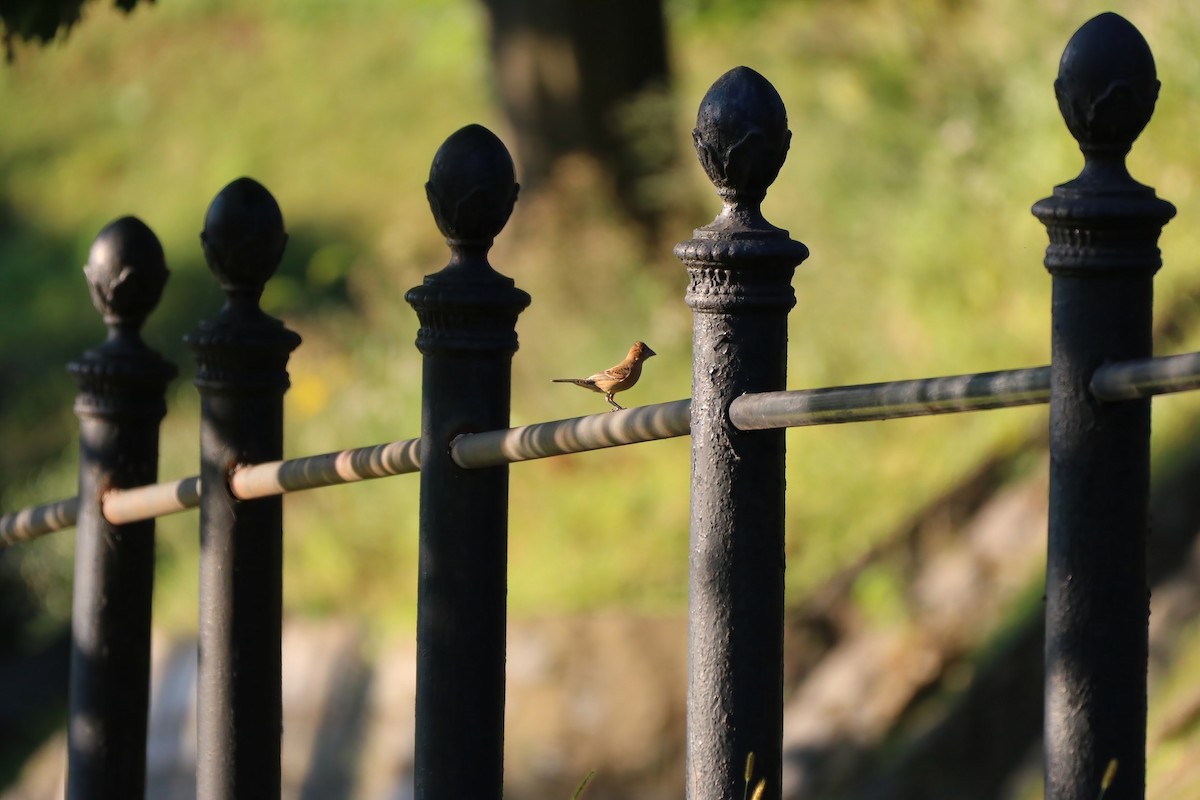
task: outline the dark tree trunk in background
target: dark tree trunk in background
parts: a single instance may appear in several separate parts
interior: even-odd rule
[[[498,95],[515,133],[520,182],[534,190],[549,177],[562,157],[579,153],[595,159],[630,215],[652,224],[662,211],[661,180],[676,159],[667,94],[669,75],[663,0],[605,0],[601,2],[573,2],[561,0],[482,0],[490,13],[492,58]]]

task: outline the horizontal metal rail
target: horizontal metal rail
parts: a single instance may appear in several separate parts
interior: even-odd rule
[[[748,394],[734,400],[729,410],[732,423],[741,430],[758,430],[902,418],[1046,403],[1050,394],[1050,366],[819,389]],[[1200,388],[1200,352],[1106,364],[1094,371],[1090,389],[1100,402],[1115,402]]]
[[[232,492],[238,499],[249,500],[304,490],[410,473],[419,472],[419,439],[408,439],[384,444],[289,460],[242,466],[235,469],[229,480]]]
[[[730,404],[730,419],[741,430],[756,430],[911,417],[1045,403],[1049,398],[1049,366],[821,389],[746,394]],[[460,436],[451,444],[452,459],[462,468],[479,468],[688,435],[690,399],[619,411]],[[419,438],[301,458],[238,467],[229,478],[234,496],[244,500],[419,471]],[[1200,352],[1107,364],[1095,370],[1091,383],[1092,394],[1104,403],[1200,389]],[[107,493],[103,501],[104,517],[116,525],[172,514],[199,505],[200,478],[193,476],[174,481]],[[78,514],[77,496],[0,516],[0,546],[10,545],[74,526]]]
[[[233,495],[242,501],[292,492],[419,471],[419,439],[408,439],[389,443],[300,458],[238,467],[229,477]],[[114,524],[125,524],[169,515],[198,507],[201,494],[199,476],[190,476],[183,479],[106,493],[102,501],[104,518]],[[73,526],[77,520],[78,497],[0,516],[0,546],[11,545]]]
[[[181,512],[199,506],[201,489],[199,476],[190,476],[176,481],[107,492],[102,499],[102,513],[106,520],[113,524],[124,524],[146,520]]]
[[[465,468],[480,468],[522,461],[688,435],[690,431],[689,409],[690,399],[676,401],[496,431],[460,435],[451,443],[451,457],[458,466]]]
[[[807,390],[758,393],[743,395],[732,402],[729,413],[735,427],[747,431],[911,417],[1044,403],[1048,401],[1050,391],[1049,366],[1004,371]]]
[[[1090,386],[1092,393],[1097,399],[1106,402],[1143,398],[1160,394],[1200,389],[1200,353],[1186,353],[1177,355],[1111,363],[1098,368],[1093,374]]]
[[[67,499],[28,508],[0,516],[0,546],[9,546],[17,543],[34,539],[46,534],[74,526],[77,520],[79,504],[77,496]]]

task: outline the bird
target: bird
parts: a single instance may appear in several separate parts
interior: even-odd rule
[[[562,378],[552,379],[553,382],[571,383],[604,394],[608,403],[613,406],[612,412],[624,408],[615,401],[614,396],[617,392],[627,390],[636,384],[641,375],[643,362],[657,353],[642,341],[636,341],[631,347],[623,361],[616,365],[586,378]]]

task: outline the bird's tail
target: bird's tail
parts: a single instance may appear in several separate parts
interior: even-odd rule
[[[552,382],[556,382],[571,383],[580,386],[589,388],[594,386],[594,383],[588,379],[570,378],[563,378],[561,379],[552,379]]]

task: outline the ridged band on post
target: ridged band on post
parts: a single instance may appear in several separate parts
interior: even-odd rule
[[[203,323],[185,338],[197,360],[195,383],[201,394],[201,455],[200,654],[198,684],[198,797],[204,800],[257,800],[280,797],[282,554],[282,504],[280,496],[240,502],[231,494],[228,479],[235,466],[279,460],[283,450],[283,396],[289,385],[286,367],[289,354],[300,344],[300,337],[258,307],[265,283],[279,265],[287,240],[280,209],[268,190],[250,178],[238,178],[223,189],[209,206],[201,239],[206,259],[228,299],[216,317]]]
[[[694,313],[694,365],[691,410],[692,457],[687,792],[689,800],[725,800],[743,795],[746,757],[754,752],[757,778],[766,778],[766,798],[780,797],[783,687],[784,519],[784,431],[741,432],[732,425],[727,412],[733,400],[743,393],[783,390],[786,377],[787,314],[796,302],[791,282],[795,267],[809,255],[806,247],[763,219],[759,206],[784,162],[791,138],[782,101],[770,82],[749,68],[739,66],[718,79],[701,102],[694,138],[700,161],[725,205],[717,218],[674,249],[691,276],[686,298]]]
[[[107,490],[153,484],[157,478],[160,421],[166,413],[165,388],[177,369],[144,344],[139,333],[143,322],[159,300],[168,276],[163,250],[154,233],[138,219],[124,216],[105,227],[97,237],[84,270],[94,302],[108,328],[107,340],[68,367],[80,386],[74,409],[81,422],[78,513],[73,604],[67,797],[71,800],[140,797],[144,795],[147,715],[150,675],[150,628],[155,549],[154,520],[113,526],[102,516],[101,501]]]
[[[1129,176],[1124,157],[1151,116],[1159,91],[1152,54],[1142,35],[1125,19],[1107,12],[1085,23],[1067,44],[1054,86],[1061,111],[1086,160],[1081,174],[1032,207],[1050,235],[1045,264],[1053,277],[1050,442],[1050,507],[1046,588],[1045,787],[1047,800],[1095,800],[1111,763],[1117,766],[1104,800],[1128,800],[1144,797],[1149,594],[1146,573],[1148,513],[1150,400],[1101,403],[1088,390],[1093,373],[1105,362],[1149,357],[1152,349],[1152,278],[1162,263],[1157,238],[1176,209]]]
[[[486,254],[512,212],[518,191],[512,159],[502,142],[486,128],[472,124],[452,134],[435,154],[426,191],[436,221],[451,250],[450,263],[405,295],[421,320],[416,345],[423,355],[415,767],[416,797],[423,800],[499,799],[502,795],[507,564],[508,465],[466,471],[452,462],[450,444],[460,434],[505,429],[509,426],[512,356],[517,349],[516,320],[531,298],[491,267]]]

